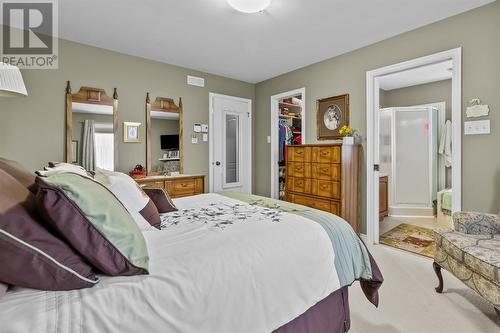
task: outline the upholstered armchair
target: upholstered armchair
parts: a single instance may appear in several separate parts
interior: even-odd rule
[[[443,282],[441,268],[446,269],[475,291],[494,306],[497,313],[500,317],[500,215],[466,212],[458,212],[453,215],[454,230],[435,230],[436,251],[433,264],[434,270],[439,280],[439,285],[435,290],[441,294],[443,290]]]

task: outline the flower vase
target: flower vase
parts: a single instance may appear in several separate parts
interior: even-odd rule
[[[347,137],[343,137],[343,144],[346,145],[354,145],[354,137],[350,136],[345,136]]]

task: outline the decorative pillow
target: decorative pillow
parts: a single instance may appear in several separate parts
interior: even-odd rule
[[[159,213],[166,213],[176,211],[178,210],[168,194],[164,189],[158,188],[143,188],[144,192],[149,196],[154,203],[157,208]]]
[[[36,198],[39,209],[46,218],[48,223],[58,231],[72,246],[76,250],[94,266],[104,274],[114,276],[125,276],[143,274],[148,274],[148,265],[149,261],[146,243],[141,231],[127,210],[121,203],[106,187],[90,178],[72,173],[63,173],[45,177],[37,177],[36,182],[39,188]]]
[[[101,169],[96,169],[94,179],[108,188],[121,202],[130,213],[141,230],[154,230],[151,226],[158,228],[161,223],[161,221],[158,210],[155,204],[141,188],[138,183],[134,181],[131,177],[125,174]]]
[[[61,162],[48,162],[49,166],[44,168],[44,170],[39,170],[35,172],[40,176],[49,176],[57,174],[69,172],[78,174],[84,176],[92,176],[83,167],[78,165]]]
[[[4,171],[10,175],[27,188],[33,193],[35,194],[37,190],[35,182],[36,177],[34,173],[30,173],[25,169],[18,163],[14,161],[11,161],[6,159],[0,158],[0,169]]]
[[[0,274],[0,281],[12,285],[29,288],[45,290],[68,290],[92,287],[98,282],[91,268],[80,255],[79,255],[63,241],[57,238],[39,223],[41,219],[35,208],[35,196],[19,182],[4,171],[0,170],[0,261],[1,265]]]

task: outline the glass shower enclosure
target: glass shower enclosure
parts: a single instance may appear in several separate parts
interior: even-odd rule
[[[380,138],[380,172],[389,175],[389,215],[396,216],[434,216],[433,203],[436,199],[438,188],[438,108],[430,107],[398,107],[381,109],[379,128]]]

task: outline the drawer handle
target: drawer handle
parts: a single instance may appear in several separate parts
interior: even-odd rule
[[[329,172],[329,169],[328,168],[324,168],[320,170],[322,170],[322,172],[327,173]]]
[[[324,156],[329,155],[329,152],[327,151],[322,151],[321,154],[322,155]]]
[[[329,185],[323,184],[320,186],[324,189],[326,189],[330,186]]]
[[[295,166],[296,170],[302,170],[303,166],[296,166],[296,168]]]
[[[187,187],[187,184],[185,183],[181,183],[182,188],[183,187]]]
[[[296,151],[295,154],[299,155],[303,154],[303,151]]]

